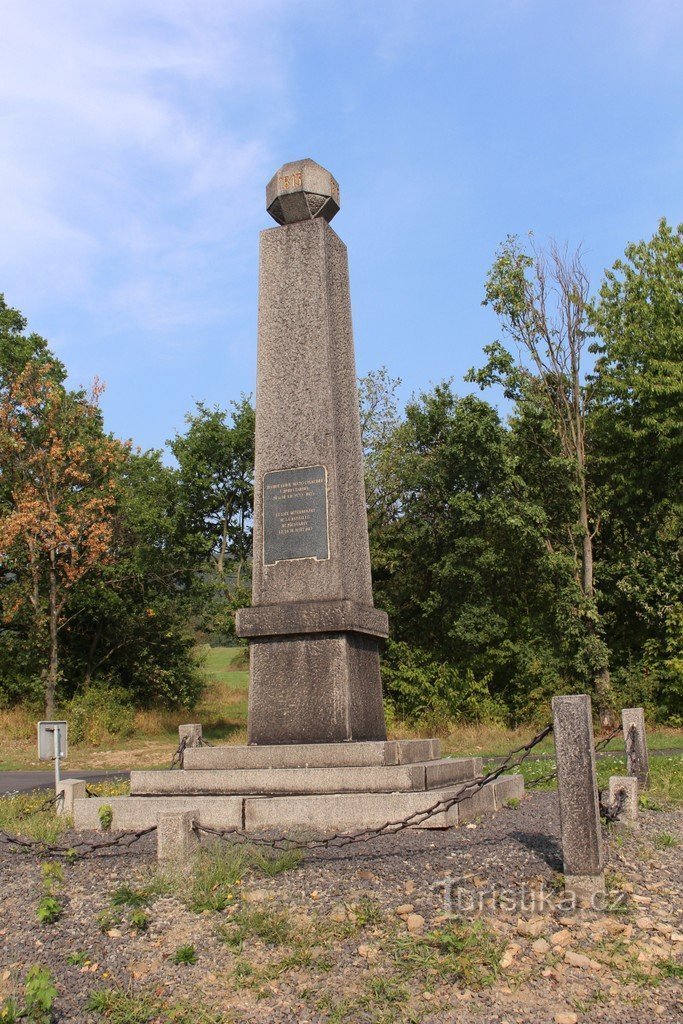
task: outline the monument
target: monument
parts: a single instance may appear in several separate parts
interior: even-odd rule
[[[130,797],[108,799],[115,828],[145,827],[166,813],[192,812],[203,825],[249,829],[302,827],[342,830],[383,825],[450,800],[483,771],[481,758],[441,759],[438,739],[387,740],[381,692],[379,649],[388,632],[387,615],[373,604],[346,247],[329,224],[340,208],[339,186],[329,171],[309,159],[284,165],[267,184],[266,207],[279,226],[262,231],[259,272],[259,315],[252,607],[239,611],[236,631],[251,644],[247,746],[187,746],[181,771],[132,771]],[[502,776],[459,803],[427,819],[426,827],[446,827],[499,807],[506,800],[523,795],[522,776]],[[76,828],[98,827],[98,798],[73,800]]]
[[[339,186],[330,173],[310,159],[284,165],[270,180],[266,191],[268,212],[282,225],[262,232],[260,252],[253,584],[253,607],[237,613],[237,634],[249,639],[251,651],[248,736],[249,743],[321,742],[386,739],[377,645],[388,635],[387,616],[373,605],[346,247],[328,223],[340,209]]]

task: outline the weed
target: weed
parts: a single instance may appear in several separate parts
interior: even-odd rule
[[[0,828],[13,834],[20,834],[47,844],[54,843],[69,824],[67,816],[57,816],[53,805],[45,809],[45,792],[37,790],[33,792],[4,796],[0,800]]]
[[[25,1015],[36,1024],[47,1024],[52,1018],[52,1010],[57,993],[51,972],[46,968],[34,965],[27,972],[24,988]]]
[[[18,1024],[23,1015],[18,1002],[15,997],[11,996],[4,1000],[0,1006],[0,1021],[4,1024]]]
[[[641,794],[638,799],[639,808],[654,811],[662,811],[662,806],[648,794]]]
[[[286,871],[292,870],[299,866],[302,858],[302,851],[293,849],[286,850],[274,855],[259,849],[254,849],[249,855],[252,866],[262,873],[270,877],[274,877]]]
[[[655,849],[660,850],[677,847],[679,843],[678,839],[672,834],[665,832],[661,832],[654,837],[654,843]]]
[[[471,922],[455,919],[439,930],[431,932],[418,940],[402,935],[394,939],[392,953],[395,961],[409,976],[426,971],[434,976],[459,982],[470,988],[482,988],[492,984],[499,973],[504,944],[480,919]]]
[[[37,910],[37,916],[40,923],[44,925],[51,924],[57,921],[61,916],[63,912],[63,908],[59,900],[55,896],[47,895],[40,900]]]
[[[124,907],[139,908],[145,906],[149,901],[149,896],[147,892],[143,890],[137,890],[126,884],[122,884],[113,892],[110,898],[111,906],[118,907]]]
[[[511,809],[516,809],[520,807],[521,803],[521,798],[511,798],[506,801],[505,802],[504,806]]]
[[[227,1024],[228,1018],[222,1015],[203,1008],[195,1003],[181,1002],[167,1002],[151,992],[141,992],[137,993],[119,988],[97,990],[91,993],[87,1005],[88,1011],[100,1014],[111,1024],[171,1024]]]
[[[655,966],[665,978],[675,979],[683,981],[683,963],[671,958],[656,960]]]
[[[91,959],[89,954],[84,951],[74,951],[67,956],[67,964],[71,966],[83,966],[89,963]]]
[[[205,910],[222,911],[235,903],[237,883],[241,881],[248,867],[247,856],[244,850],[218,843],[201,850],[196,859],[185,897],[187,904],[191,910],[200,913]]]
[[[104,934],[116,926],[121,923],[121,916],[109,910],[102,910],[97,917],[97,922],[100,929]]]
[[[62,865],[57,861],[46,862],[42,866],[42,873],[45,887],[64,882],[64,874]]]
[[[248,907],[242,907],[232,916],[229,924],[223,926],[219,931],[219,937],[232,948],[241,951],[245,940],[251,937],[257,937],[270,946],[276,946],[292,943],[297,933],[287,913]]]
[[[376,975],[371,977],[368,982],[368,996],[374,1001],[382,1003],[390,1003],[405,1002],[409,997],[409,992],[406,987],[398,983],[392,978],[385,976]]]
[[[130,927],[135,931],[140,933],[141,932],[147,931],[150,921],[149,915],[140,909],[136,909],[131,912],[129,919]]]
[[[100,807],[98,811],[98,817],[102,830],[107,831],[111,829],[113,818],[113,811],[110,805],[105,804]]]
[[[357,927],[376,926],[382,923],[384,916],[380,905],[368,897],[362,897],[357,904],[353,906],[353,911],[356,921]]]
[[[173,962],[179,965],[183,964],[192,965],[197,962],[197,954],[194,946],[188,943],[177,948],[172,957]]]

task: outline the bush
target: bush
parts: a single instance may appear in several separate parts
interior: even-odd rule
[[[389,701],[398,715],[413,721],[428,722],[433,729],[448,721],[470,722],[491,721],[505,721],[506,709],[503,703],[491,695],[488,677],[477,679],[469,669],[463,673],[451,665],[435,660],[425,651],[400,642],[389,643],[382,673],[385,690]]]
[[[134,718],[134,707],[129,694],[122,687],[112,686],[97,682],[92,684],[82,693],[72,698],[67,707],[72,742],[79,743],[84,742],[97,745],[114,736],[125,738],[133,734]]]

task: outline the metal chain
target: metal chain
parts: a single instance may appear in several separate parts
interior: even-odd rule
[[[259,837],[238,828],[219,829],[193,822],[193,828],[196,832],[215,836],[220,839],[235,839],[239,841],[283,850],[296,849],[309,850],[346,847],[351,844],[370,841],[383,835],[392,835],[424,823],[435,815],[446,811],[477,793],[487,784],[494,781],[510,768],[519,767],[527,758],[531,750],[541,742],[553,730],[550,723],[525,745],[510,752],[500,766],[490,772],[465,784],[457,795],[437,801],[426,809],[414,812],[406,818],[385,822],[382,826],[369,827],[354,833],[336,833],[332,835],[309,840],[298,840],[284,834],[274,838]]]
[[[184,768],[184,753],[188,746],[188,737],[184,736],[181,740],[177,749],[173,754],[170,765],[170,770]],[[214,745],[201,737],[193,746],[202,747],[211,747]]]
[[[602,790],[599,795],[599,799],[600,813],[607,823],[615,823],[621,815],[625,807],[627,799],[627,792],[623,787],[617,791],[614,801],[609,800],[608,791]]]
[[[66,857],[70,859],[80,859],[104,849],[110,849],[115,847],[128,848],[146,835],[156,831],[158,825],[153,825],[139,830],[122,832],[107,840],[96,842],[85,840],[80,840],[68,846],[46,843],[40,840],[34,840],[10,834],[0,829],[0,843],[29,852],[34,852],[44,856]]]
[[[622,732],[622,726],[618,725],[609,735],[601,740],[595,744],[595,751],[597,752],[606,748],[611,741],[618,735]]]

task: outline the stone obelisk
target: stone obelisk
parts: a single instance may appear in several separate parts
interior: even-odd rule
[[[251,641],[248,738],[250,744],[307,743],[386,739],[379,665],[379,642],[388,635],[387,615],[373,605],[346,247],[328,223],[340,208],[338,183],[326,169],[309,159],[283,165],[266,187],[267,209],[280,226],[262,232],[260,254],[253,581],[252,607],[238,612],[237,632]]]

